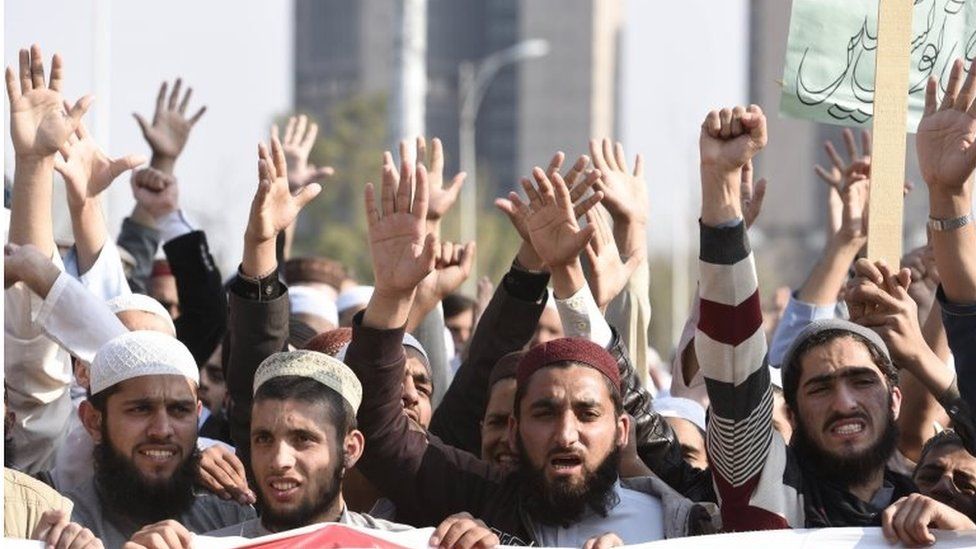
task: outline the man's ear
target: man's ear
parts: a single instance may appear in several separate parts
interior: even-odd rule
[[[83,400],[79,407],[78,414],[83,426],[96,444],[101,442],[103,414],[94,407],[88,400]]]
[[[622,413],[617,421],[617,446],[623,448],[627,446],[629,439],[632,419],[630,415],[626,413]]]
[[[362,455],[365,443],[364,435],[358,430],[354,429],[344,437],[343,444],[343,465],[346,470],[350,469],[354,467]]]
[[[897,420],[900,414],[900,408],[902,401],[902,393],[899,387],[895,386],[892,390],[892,395],[891,399],[892,405],[892,412],[895,419]]]

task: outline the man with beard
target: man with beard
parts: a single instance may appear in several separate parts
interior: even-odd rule
[[[197,397],[198,371],[195,360],[184,345],[170,335],[148,331],[126,332],[104,344],[96,354],[91,366],[89,396],[79,409],[83,424],[96,444],[94,452],[95,470],[94,476],[66,494],[74,503],[72,520],[90,529],[109,547],[119,547],[143,526],[167,519],[175,519],[194,532],[207,532],[254,517],[253,510],[208,494],[196,494],[192,488],[199,458],[196,446],[199,403]]]
[[[708,456],[721,505],[723,529],[730,531],[807,527],[884,526],[886,535],[918,544],[920,537],[908,533],[929,528],[970,528],[972,523],[951,508],[918,494],[910,479],[888,470],[884,464],[894,451],[897,438],[896,422],[902,398],[897,385],[897,372],[883,340],[873,330],[841,319],[812,322],[792,343],[783,360],[783,394],[795,426],[790,446],[772,428],[773,395],[767,363],[756,271],[745,228],[740,197],[741,169],[766,145],[766,119],[758,106],[710,111],[702,126],[700,141],[702,194],[700,264],[700,316],[695,337],[695,351],[706,382],[712,413],[707,428]]]
[[[365,187],[370,246],[376,286],[365,312],[353,319],[353,339],[345,359],[363,383],[364,395],[358,418],[367,442],[359,469],[396,504],[399,516],[416,525],[437,524],[450,514],[465,510],[485,521],[506,544],[581,545],[592,538],[619,539],[632,543],[713,531],[708,510],[683,498],[655,476],[617,482],[620,451],[628,442],[630,419],[623,414],[619,369],[613,357],[600,345],[578,338],[559,339],[532,349],[518,363],[513,417],[510,421],[510,443],[520,450],[522,464],[516,472],[508,472],[448,445],[424,432],[412,430],[399,398],[406,358],[400,341],[417,286],[433,267],[436,243],[424,224],[428,198],[427,175],[423,165],[402,164],[398,181],[391,167],[384,167],[381,210],[375,205],[373,185]],[[570,298],[586,286],[578,256],[587,239],[587,231],[579,229],[566,185],[557,174],[554,186],[541,169],[534,172],[540,189],[530,194],[532,211],[528,214],[528,226],[539,232],[554,226],[558,234],[533,236],[532,241],[548,241],[552,252],[545,260],[553,275],[556,296]]]

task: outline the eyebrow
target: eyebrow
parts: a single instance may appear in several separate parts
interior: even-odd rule
[[[162,403],[168,406],[172,405],[196,406],[197,399],[176,399],[168,400],[160,398],[146,397],[141,397],[123,401],[122,405],[125,406],[151,404],[149,405]]]
[[[425,372],[421,373],[416,373],[411,375],[411,376],[415,383],[425,384],[428,385],[432,384],[432,381],[429,375]]]
[[[803,384],[804,387],[813,384],[827,383],[838,379],[868,376],[869,375],[876,378],[877,374],[872,368],[866,367],[846,367],[838,372],[812,377]]]

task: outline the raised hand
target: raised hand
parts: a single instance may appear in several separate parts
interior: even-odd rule
[[[474,241],[464,245],[444,241],[434,246],[436,256],[434,269],[418,284],[413,306],[411,310],[407,325],[408,331],[413,329],[421,323],[428,313],[432,310],[446,297],[457,290],[469,276],[476,256],[476,246]]]
[[[594,194],[586,193],[600,181],[601,172],[594,170],[585,170],[589,162],[589,158],[584,155],[579,157],[569,171],[564,175],[563,179],[570,191],[570,198],[573,204],[574,213],[578,220],[601,199]],[[510,192],[507,198],[499,198],[495,200],[495,206],[508,216],[510,220],[524,242],[530,242],[529,231],[527,223],[527,217],[530,211],[527,203],[515,192]],[[547,177],[552,178],[557,175],[562,166],[565,155],[561,152],[556,152],[546,171]]]
[[[766,120],[762,111],[757,105],[752,105],[747,108],[740,106],[710,112],[703,123],[700,139],[700,148],[701,162],[703,166],[711,166],[723,172],[739,172],[757,153],[765,147],[767,141]]]
[[[158,219],[178,209],[179,205],[177,181],[175,177],[154,168],[144,168],[133,172],[130,182],[137,207],[141,209],[154,219]]]
[[[302,208],[318,195],[322,187],[316,183],[309,184],[293,195],[290,190],[287,179],[287,166],[281,144],[276,138],[272,138],[270,152],[263,142],[258,145],[259,161],[258,165],[259,185],[251,206],[247,227],[245,233],[245,249],[242,267],[245,273],[252,277],[265,276],[275,269],[276,261],[274,250],[276,236],[294,222]]]
[[[841,224],[835,236],[845,242],[865,244],[867,237],[868,218],[867,220],[870,183],[863,175],[855,174],[851,179],[850,183],[846,185],[840,193],[842,205]]]
[[[971,66],[964,83],[961,82],[964,68],[962,60],[956,60],[951,70],[944,98],[940,106],[936,104],[937,81],[933,76],[927,82],[924,113],[917,131],[916,145],[920,170],[925,181],[930,187],[954,195],[962,193],[966,183],[976,167],[976,79],[976,62]]]
[[[133,114],[153,152],[153,166],[171,173],[173,164],[185,146],[191,130],[207,110],[203,106],[187,119],[186,113],[192,93],[192,88],[188,88],[180,101],[182,80],[178,77],[167,100],[168,83],[163,81],[158,92],[155,111],[151,124],[141,115],[137,113]]]
[[[57,53],[53,56],[49,82],[45,83],[45,75],[40,47],[35,44],[29,50],[21,49],[19,53],[19,78],[10,67],[6,68],[5,77],[10,106],[11,137],[15,153],[21,159],[42,159],[54,155],[76,129],[93,99],[90,95],[83,97],[67,110],[61,94],[63,71],[61,58]]]
[[[321,182],[335,173],[334,168],[327,166],[317,167],[307,161],[314,145],[318,132],[318,125],[313,122],[309,124],[308,118],[304,115],[297,117],[289,117],[286,127],[282,145],[288,167],[288,182],[293,193],[313,182]],[[272,138],[279,139],[279,127],[275,123],[272,127]]]
[[[428,206],[428,190],[427,171],[421,163],[415,165],[402,161],[399,176],[388,162],[383,167],[380,207],[376,204],[375,190],[372,183],[367,183],[365,190],[365,204],[367,215],[369,241],[375,280],[375,294],[412,298],[417,285],[434,269],[437,251],[436,236],[427,232],[425,223]]]
[[[445,186],[443,174],[444,164],[444,157],[442,143],[438,138],[432,138],[431,143],[431,150],[428,174],[428,183],[430,195],[427,216],[427,220],[436,221],[442,218],[456,202],[466,177],[466,172],[460,172],[453,177],[449,185]],[[427,151],[426,140],[422,137],[418,137],[416,142],[417,152],[417,162],[422,163],[427,162]],[[406,156],[401,152],[401,159]],[[405,148],[401,146],[402,152]]]
[[[528,211],[524,213],[531,243],[542,260],[551,268],[566,266],[578,261],[578,257],[593,235],[596,227],[589,226],[580,229],[569,191],[564,180],[558,173],[554,173],[551,180],[541,168],[535,167],[533,173],[538,189],[527,179],[522,179],[522,186],[529,198]],[[587,210],[604,197],[602,191],[596,191]]]
[[[716,226],[744,217],[742,198],[742,171],[757,153],[764,148],[767,141],[766,119],[761,109],[754,104],[746,108],[740,106],[709,112],[702,125],[699,144],[702,191],[702,207],[701,220],[705,225]]]
[[[141,155],[133,154],[113,159],[109,158],[96,144],[83,123],[79,123],[76,131],[70,135],[60,149],[62,159],[56,158],[54,168],[65,180],[69,205],[78,208],[88,200],[97,198],[119,175],[146,162],[146,158]]]
[[[928,348],[922,335],[917,316],[917,306],[908,294],[907,289],[910,283],[910,272],[907,268],[894,272],[882,261],[873,263],[863,257],[855,263],[856,276],[849,282],[845,298],[848,302],[852,321],[872,328],[882,336],[897,363],[904,364],[917,357],[920,351]]]
[[[855,164],[860,163],[857,169],[863,171],[863,165],[870,167],[871,157],[871,133],[867,130],[861,130],[861,150],[859,151],[852,130],[844,128],[842,135],[847,155],[846,160],[841,156],[830,140],[824,141],[824,148],[831,162],[829,170],[819,165],[815,165],[814,170],[821,180],[838,192],[842,190],[855,168]]]
[[[620,142],[613,143],[609,138],[601,140],[590,139],[589,146],[594,165],[601,173],[600,181],[595,185],[595,189],[603,192],[604,198],[602,202],[616,223],[628,222],[646,224],[648,207],[646,185],[643,175],[643,160],[641,154],[636,156],[633,171],[628,167],[623,147]]]
[[[741,175],[740,200],[746,227],[750,228],[758,218],[761,212],[767,186],[767,180],[763,178],[756,182],[753,181],[753,170],[752,161],[750,160],[742,167]]]
[[[602,206],[598,206],[586,213],[587,224],[594,227],[594,236],[585,247],[585,256],[590,264],[589,277],[589,285],[598,306],[603,310],[624,288],[643,258],[640,253],[623,260],[614,239],[610,225],[609,215]]]

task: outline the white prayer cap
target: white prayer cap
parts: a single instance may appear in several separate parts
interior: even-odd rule
[[[374,290],[373,286],[356,286],[340,293],[336,301],[336,307],[339,313],[340,313],[352,307],[368,304]]]
[[[280,352],[273,354],[263,361],[257,370],[254,377],[253,390],[255,395],[262,384],[274,378],[288,376],[297,376],[312,379],[335,391],[357,411],[362,400],[362,385],[350,368],[339,360],[323,353],[306,350]]]
[[[339,323],[338,316],[338,311],[335,303],[325,291],[310,286],[302,285],[289,286],[288,291],[291,313],[294,314],[308,314],[324,318],[336,327]]]
[[[141,311],[157,315],[167,324],[171,336],[175,337],[176,331],[172,318],[167,310],[155,299],[147,295],[136,293],[132,293],[116,296],[106,303],[113,314],[132,310]]]
[[[199,373],[196,361],[186,346],[174,337],[155,331],[143,330],[127,332],[116,337],[100,347],[92,362],[90,372],[90,390],[93,395],[123,381],[137,377],[153,375],[180,375],[199,385]]]
[[[654,411],[665,418],[670,417],[684,419],[691,422],[704,432],[706,429],[706,413],[704,408],[697,402],[690,399],[678,397],[653,398],[652,405]]]

